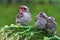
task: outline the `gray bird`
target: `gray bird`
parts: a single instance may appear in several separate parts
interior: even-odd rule
[[[35,27],[39,30],[41,29],[45,29],[46,27],[47,22],[46,19],[48,17],[45,12],[41,12],[37,15],[35,23]]]
[[[46,30],[51,33],[54,34],[56,34],[56,25],[55,18],[53,17],[48,17],[47,28]]]
[[[18,16],[17,14],[16,20],[16,24],[19,25],[24,25],[24,26],[29,24],[32,18],[31,17],[31,13],[30,15],[29,8],[27,6],[23,5],[21,7],[20,5]]]

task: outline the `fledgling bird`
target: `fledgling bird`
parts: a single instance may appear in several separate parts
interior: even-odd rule
[[[18,16],[17,14],[16,20],[16,24],[19,25],[24,25],[25,26],[29,24],[32,18],[28,7],[24,5],[22,5],[21,7],[20,5]]]
[[[41,29],[45,29],[46,27],[47,21],[46,20],[48,16],[47,16],[45,12],[41,12],[37,15],[35,23],[35,27],[39,30]]]
[[[53,17],[48,17],[48,18],[47,22],[48,20],[47,25],[47,31],[53,34],[56,34],[56,25],[55,18]]]

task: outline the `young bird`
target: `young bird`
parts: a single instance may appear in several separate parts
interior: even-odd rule
[[[30,15],[29,8],[27,6],[23,5],[21,7],[20,5],[18,16],[17,14],[16,20],[16,24],[19,25],[24,25],[24,26],[29,24],[32,18],[31,17],[31,13]]]
[[[35,23],[35,27],[39,30],[41,29],[45,29],[46,27],[47,21],[46,20],[48,16],[47,16],[45,12],[41,12],[37,15]]]
[[[55,18],[53,17],[48,17],[47,27],[47,31],[53,34],[56,34],[56,25]]]

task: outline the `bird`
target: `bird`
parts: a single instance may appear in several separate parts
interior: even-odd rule
[[[20,25],[27,26],[30,22],[32,19],[31,14],[28,7],[25,5],[21,5],[19,8],[19,12],[16,17],[16,25]]]
[[[37,29],[38,30],[47,28],[46,27],[47,21],[46,20],[48,16],[47,16],[45,12],[41,12],[36,16],[35,26]]]
[[[48,17],[48,18],[47,22],[48,20],[46,28],[48,29],[46,29],[48,33],[49,32],[52,34],[56,34],[56,26],[57,22],[56,24],[55,19],[54,17]]]

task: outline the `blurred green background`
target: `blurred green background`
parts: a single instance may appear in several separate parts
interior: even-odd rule
[[[15,24],[15,19],[18,12],[19,6],[22,5],[27,5],[29,8],[32,15],[32,20],[30,24],[31,25],[33,26],[34,24],[35,18],[38,13],[42,11],[45,11],[46,12],[48,16],[52,16],[56,18],[57,26],[57,35],[59,35],[60,37],[60,19],[59,21],[60,17],[60,0],[0,0],[0,25],[1,27],[5,25]]]

